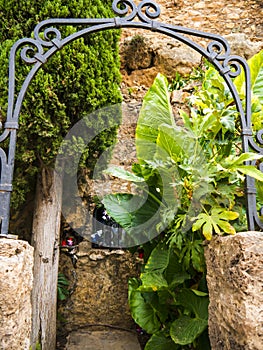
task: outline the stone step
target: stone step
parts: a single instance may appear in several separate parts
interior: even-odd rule
[[[117,330],[113,330],[93,331],[83,330],[72,332],[68,337],[67,345],[66,346],[66,350],[141,350],[141,347],[138,341],[136,333],[125,331]]]

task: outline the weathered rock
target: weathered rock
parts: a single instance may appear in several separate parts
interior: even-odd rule
[[[125,67],[128,71],[134,70],[145,69],[151,67],[153,62],[153,51],[150,45],[147,44],[147,39],[143,36],[134,36],[131,40],[125,41],[121,51],[124,57]]]
[[[128,306],[127,297],[128,279],[136,274],[136,268],[134,259],[128,251],[119,250],[97,249],[89,249],[89,242],[84,241],[79,244],[78,260],[76,269],[68,267],[71,264],[64,262],[69,257],[63,256],[61,263],[61,270],[71,282],[72,293],[66,304],[60,307],[60,313],[67,321],[67,331],[88,325],[101,325],[105,324],[127,328],[133,328],[134,324],[130,315]]]
[[[167,76],[170,81],[176,77],[176,72],[184,76],[188,74],[195,68],[199,66],[201,62],[201,55],[186,45],[182,45],[176,42],[170,38],[163,38],[160,40],[154,40],[153,44],[155,53],[154,65],[159,72]]]
[[[130,332],[110,329],[112,330],[96,331],[91,331],[85,330],[74,332],[69,335],[66,350],[103,350],[105,349],[110,350],[140,350],[141,348],[137,338],[137,335]]]
[[[244,33],[234,33],[232,34],[224,36],[229,43],[232,50],[232,54],[240,56],[246,58],[244,59],[248,59],[250,58],[257,53],[262,49],[263,49],[263,41],[254,42],[249,39]]]
[[[159,72],[165,75],[171,80],[175,78],[176,72],[182,75],[190,74],[191,70],[201,64],[201,55],[196,52],[192,49],[185,45],[183,45],[172,39],[167,37],[159,37],[147,38],[143,36],[138,36],[142,38],[142,40],[126,39],[123,44],[121,49],[122,71],[126,84],[132,87],[133,86],[143,85],[149,87],[153,82],[158,72]],[[134,54],[130,54],[130,46],[133,48]],[[128,53],[124,50],[128,49]]]
[[[31,303],[31,293],[33,282],[33,248],[25,241],[6,239],[0,239],[0,320],[0,349],[17,350],[28,350],[30,345],[31,319],[32,312]]]
[[[222,237],[218,237],[212,240],[205,251],[207,266],[207,278],[210,298],[209,313],[209,333],[211,344],[213,350],[261,350],[263,347],[263,234],[259,232],[246,232],[239,233],[234,236]]]

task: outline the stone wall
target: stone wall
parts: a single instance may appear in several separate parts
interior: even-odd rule
[[[262,17],[263,5],[262,0],[219,0],[215,1],[209,0],[199,0],[195,1],[191,0],[156,0],[155,2],[161,7],[161,14],[158,20],[162,22],[208,32],[224,35],[235,33],[245,33],[250,39],[257,40],[262,40],[263,36],[263,24]],[[131,35],[131,31],[127,30],[124,35]],[[140,1],[138,0],[134,0],[137,5]]]
[[[157,0],[156,2],[160,5],[161,11],[161,15],[157,20],[161,22],[185,27],[197,30],[221,35],[229,41],[232,50],[232,54],[237,54],[247,59],[256,53],[263,49],[263,22],[262,18],[263,8],[263,4],[261,0],[248,0],[244,1],[234,0],[221,0],[217,1],[205,0],[201,0],[194,2],[190,0]],[[201,62],[201,56],[191,48],[174,39],[164,35],[146,30],[129,28],[122,30],[121,55],[122,63],[121,71],[123,77],[122,90],[125,96],[132,95],[136,97],[139,90],[139,96],[143,95],[152,83],[158,72],[165,74],[170,80],[174,79],[176,72],[185,75],[190,73],[193,68],[199,66]],[[207,41],[199,38],[192,37],[191,38],[203,47],[207,47]]]
[[[209,334],[211,345],[213,350],[261,350],[263,346],[263,240],[263,232],[246,232],[231,236],[214,238],[206,248],[207,276],[210,300],[209,311]]]
[[[9,239],[0,239],[0,320],[0,350],[29,350],[30,343],[31,321],[32,308],[31,307],[31,293],[33,282],[33,248],[27,242]]]
[[[67,278],[70,282],[70,288],[71,294],[68,300],[60,305],[59,312],[66,321],[65,327],[68,332],[77,329],[91,327],[106,326],[129,329],[134,328],[134,324],[130,315],[128,304],[128,279],[137,274],[135,260],[129,252],[121,250],[95,249],[90,249],[90,245],[88,241],[84,241],[79,244],[79,250],[76,255],[78,259],[75,267],[73,266],[69,257],[65,254],[61,254],[61,266],[60,270]]]

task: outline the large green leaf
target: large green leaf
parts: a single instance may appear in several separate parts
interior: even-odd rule
[[[259,181],[256,181],[257,194],[258,200],[261,206],[263,206],[263,182]]]
[[[136,290],[136,284],[133,280],[129,280],[129,303],[131,311],[132,316],[135,322],[147,332],[147,333],[152,334],[160,330],[161,324],[158,315],[158,311],[149,303],[144,298],[142,293]]]
[[[242,173],[242,174],[249,175],[249,176],[254,178],[258,180],[259,181],[263,181],[263,173],[254,166],[246,165],[242,165],[244,166],[237,166],[236,169],[238,171]]]
[[[226,159],[226,163],[228,162],[230,167],[237,164],[242,165],[244,162],[254,160],[262,159],[263,157],[263,155],[258,154],[250,152],[245,152],[247,153],[243,153],[239,156],[231,156]],[[229,159],[229,163],[228,161]]]
[[[157,151],[158,159],[162,155],[165,159],[169,156],[176,162],[186,155],[189,156],[190,154],[193,155],[195,151],[196,142],[195,141],[195,135],[189,131],[177,126],[173,126],[165,124],[159,124],[159,130],[158,135],[156,141],[158,146]]]
[[[168,284],[162,272],[152,272],[150,273],[143,273],[141,276],[142,285],[137,289],[140,291],[157,291],[161,290],[166,289],[168,288]]]
[[[143,200],[142,198],[136,195],[128,194],[113,194],[111,195],[107,195],[103,198],[102,202],[106,208],[110,216],[114,218],[114,220],[118,222],[123,228],[128,229],[133,227],[137,224],[143,223],[145,221],[140,221],[136,215],[138,209],[142,206]],[[154,210],[150,211],[149,209],[149,213],[154,214]]]
[[[102,201],[110,216],[123,227],[128,234],[124,243],[128,246],[139,244],[146,242],[153,238],[158,234],[157,225],[160,221],[160,204],[150,196],[143,197],[143,196],[128,194],[114,194],[112,195],[106,195]]]
[[[183,267],[179,260],[178,256],[174,252],[172,248],[168,248],[167,244],[159,243],[153,250],[145,266],[144,271],[141,275],[141,279],[142,283],[138,290],[143,291],[159,291],[173,288],[177,285],[181,284],[190,277],[183,269]]]
[[[207,328],[208,322],[208,306],[209,300],[207,296],[200,296],[195,293],[189,289],[183,289],[177,294],[176,301],[179,305],[181,305],[187,310],[195,315],[194,318],[184,315],[181,316],[172,323],[170,331],[170,334],[174,342],[181,345],[185,345],[191,343]]]
[[[152,335],[152,336],[145,346],[145,350],[179,350],[180,346],[179,345],[174,343],[174,342],[170,337],[166,337],[163,333],[159,333]]]
[[[255,94],[258,98],[262,106],[263,106],[263,51],[261,51],[261,67],[258,73],[257,78],[254,84],[253,90],[254,96]]]
[[[162,272],[168,267],[169,261],[170,249],[168,249],[167,245],[163,244],[164,243],[159,243],[153,250],[149,258],[145,267],[145,272],[155,272],[157,271]]]
[[[256,95],[259,99],[262,106],[263,104],[263,92],[262,94],[263,88],[263,50],[258,53],[248,60],[248,64],[250,69],[251,75],[251,90],[255,96]],[[236,78],[235,77],[234,83],[240,95],[245,95],[245,75],[243,70],[240,75]]]
[[[196,294],[196,291],[192,291],[189,289],[183,288],[177,295],[177,302],[184,307],[195,314],[196,318],[201,318],[199,319],[207,320],[208,318],[208,308],[209,300],[207,296],[200,296]]]
[[[156,140],[158,135],[160,123],[161,124],[175,125],[173,114],[170,102],[170,95],[168,89],[168,83],[166,78],[162,75],[158,74],[153,84],[145,96],[138,120],[136,131],[136,144],[137,156],[139,160],[144,159],[153,160],[156,152]]]
[[[204,195],[208,192],[209,173],[209,166],[205,151],[199,143],[199,138],[190,131],[177,126],[170,126],[165,124],[161,124],[157,140],[157,151],[156,156],[157,158],[162,157],[166,159],[170,157],[172,161],[176,163],[179,169],[182,169],[192,176],[192,180],[197,182],[194,185],[196,194],[197,194],[196,190],[199,182],[202,182],[203,194]],[[174,166],[173,175],[174,179],[174,183],[180,181],[182,176],[178,170],[176,171],[176,166]],[[206,187],[208,191],[203,191]],[[203,185],[207,183],[207,186]],[[177,184],[175,188],[178,188]],[[179,188],[179,194],[181,189]]]
[[[105,170],[103,172],[112,176],[117,177],[123,180],[134,182],[143,182],[145,181],[143,177],[140,177],[122,168],[115,166],[111,165]]]
[[[254,166],[252,165],[243,165],[244,162],[248,162],[249,161],[262,159],[263,155],[249,152],[245,153],[244,153],[237,157],[231,156],[226,158],[221,164],[223,168],[221,168],[231,172],[240,172],[243,174],[248,175],[258,180],[259,181],[263,181],[263,173]]]
[[[185,271],[183,265],[179,260],[179,256],[175,253],[173,249],[170,249],[169,263],[165,271],[165,277],[169,285],[169,289],[173,288],[178,285],[183,283],[185,280],[190,279],[190,275]]]
[[[192,318],[188,316],[184,315],[179,318],[175,320],[172,324],[170,329],[170,333],[171,337],[176,344],[185,345],[192,343],[207,327],[208,322],[205,320],[197,318]]]

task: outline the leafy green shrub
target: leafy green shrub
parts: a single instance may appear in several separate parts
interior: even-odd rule
[[[253,166],[244,166],[244,161],[263,158],[256,154],[242,152],[238,116],[230,91],[224,81],[211,66],[206,72],[201,88],[195,91],[189,102],[190,114],[180,111],[182,126],[178,126],[174,119],[167,82],[164,76],[158,75],[144,99],[136,130],[136,147],[139,164],[133,164],[133,174],[114,167],[108,168],[108,173],[134,182],[139,187],[138,194],[120,194],[104,196],[103,202],[108,212],[127,232],[134,244],[138,243],[143,234],[150,239],[156,236],[154,247],[146,259],[139,279],[131,279],[129,283],[129,301],[132,315],[135,321],[152,336],[145,347],[146,350],[161,349],[194,349],[205,350],[210,348],[207,330],[208,310],[209,299],[205,276],[206,271],[203,244],[204,238],[210,240],[213,234],[233,234],[246,228],[245,206],[243,190],[244,184],[244,175],[253,176],[262,184],[263,174]],[[262,125],[263,116],[259,109],[263,106],[259,104],[253,111],[258,117],[253,119]],[[132,197],[138,205],[143,193],[147,193],[141,207],[135,206]],[[255,80],[259,85],[260,73]],[[150,221],[154,215],[156,221]],[[243,86],[238,79],[236,83]],[[260,100],[254,95],[254,100]],[[255,131],[258,124],[254,124]]]
[[[17,208],[23,203],[28,192],[33,191],[35,176],[39,169],[53,164],[53,160],[62,141],[71,126],[94,110],[110,104],[120,103],[121,99],[119,88],[120,77],[118,47],[119,31],[108,30],[80,38],[69,44],[51,58],[37,74],[31,83],[25,98],[20,117],[20,127],[18,134],[14,181],[14,193],[12,199],[12,208]],[[0,95],[0,121],[4,121],[7,107],[8,61],[10,48],[15,41],[24,37],[30,37],[35,26],[42,20],[61,17],[67,18],[76,17],[89,18],[112,17],[111,0],[104,1],[100,0],[95,1],[85,0],[80,2],[76,1],[60,0],[54,2],[47,0],[40,2],[36,0],[28,0],[21,2],[0,0],[0,58],[1,62],[0,73],[1,78]],[[112,121],[109,129],[102,133],[91,142],[86,150],[86,165],[92,169],[95,158],[101,154],[115,139],[116,133],[116,123],[120,121],[120,116],[108,116]],[[30,68],[18,58],[16,64],[16,85],[20,88]],[[62,37],[69,35],[80,28],[68,26],[60,26]],[[86,120],[91,130],[98,124],[103,122],[103,118],[99,116],[97,120]]]

